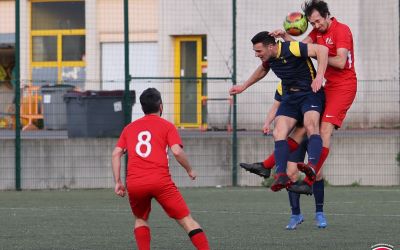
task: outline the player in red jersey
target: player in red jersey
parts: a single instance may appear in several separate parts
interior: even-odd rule
[[[115,183],[115,193],[121,197],[125,196],[127,190],[130,204],[135,220],[134,233],[137,245],[139,250],[146,250],[150,249],[151,235],[148,220],[151,209],[151,201],[154,197],[169,216],[177,221],[180,226],[187,232],[193,244],[197,249],[206,250],[210,249],[207,238],[199,224],[191,217],[190,212],[181,194],[171,178],[169,171],[167,151],[169,146],[175,158],[186,171],[189,177],[193,180],[196,178],[196,174],[193,170],[182,148],[182,143],[176,127],[171,123],[160,117],[163,111],[163,107],[160,92],[154,88],[149,88],[144,91],[140,97],[140,102],[145,116],[137,120],[126,126],[120,136],[112,155],[112,166]],[[126,150],[128,154],[128,164],[126,180],[126,190],[120,176],[121,158]]]

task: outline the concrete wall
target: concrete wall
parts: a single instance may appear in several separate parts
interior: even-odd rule
[[[0,1],[0,23],[3,25],[0,25],[0,33],[14,33],[15,31],[15,1]]]
[[[71,139],[65,140],[35,140],[23,140],[21,153],[22,157],[21,177],[22,189],[45,189],[76,188],[94,188],[111,187],[113,182],[110,164],[110,155],[116,140],[109,139],[99,140]],[[1,182],[1,189],[13,189],[15,185],[14,182],[14,140],[3,140],[1,144]]]
[[[97,188],[113,188],[113,181],[111,167],[111,153],[117,139],[42,139],[22,140],[22,189]],[[400,168],[395,160],[400,148],[400,136],[399,131],[375,130],[377,131],[354,131],[338,133],[333,137],[333,147],[324,168],[327,181],[333,185],[349,185],[355,183],[362,185],[374,185],[381,186],[400,185]],[[193,166],[198,173],[198,179],[193,182],[187,176],[183,168],[179,167],[171,155],[170,168],[173,178],[178,186],[187,186],[192,187],[221,185],[226,186],[232,185],[232,178],[231,135],[224,132],[212,133],[190,133],[184,132],[183,139],[185,149]],[[259,134],[246,132],[239,134],[238,162],[258,162],[263,160],[268,153],[273,152],[273,142],[271,137],[264,137]],[[15,188],[14,155],[14,141],[2,139],[0,145],[0,190]],[[260,186],[262,178],[238,169],[238,184],[242,186]]]
[[[350,185],[356,183],[363,185],[374,185],[381,186],[400,185],[400,166],[397,165],[396,158],[398,152],[400,152],[400,134],[398,130],[394,131],[375,130],[367,131],[359,130],[355,131],[336,132],[332,139],[330,152],[323,169],[325,178],[331,185]],[[239,161],[248,162],[258,162],[265,159],[264,152],[273,152],[273,143],[271,137],[266,140],[251,138],[241,138],[239,149]],[[242,171],[240,182],[241,185],[257,185],[262,179]]]
[[[129,0],[129,30],[130,34],[129,41],[155,41],[157,38],[157,34],[159,27],[158,0]],[[115,0],[96,0],[97,4],[88,10],[92,11],[96,10],[97,15],[95,20],[97,24],[97,31],[100,35],[99,42],[122,42],[124,39],[124,24],[123,1]]]

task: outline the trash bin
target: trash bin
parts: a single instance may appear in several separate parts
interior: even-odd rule
[[[84,92],[69,92],[63,97],[67,105],[67,123],[68,137],[118,137],[124,127],[124,118],[123,97],[124,91],[88,91]],[[133,105],[135,102],[135,92],[130,90],[131,99]]]
[[[67,110],[66,105],[63,99],[64,94],[74,89],[74,86],[68,85],[62,84],[64,85],[46,85],[41,87],[41,92],[43,103],[43,123],[45,129],[54,130],[67,130]]]

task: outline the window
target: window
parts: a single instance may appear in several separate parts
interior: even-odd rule
[[[32,42],[32,61],[37,62],[53,61],[57,61],[57,37],[55,36],[35,36],[37,37],[33,37]]]
[[[31,7],[32,14],[31,15],[31,43],[31,70],[32,82],[35,85],[52,84],[66,83],[75,85],[82,88],[86,73],[85,72],[85,1],[52,1],[32,0]]]
[[[70,36],[64,35],[66,36],[62,36],[62,61],[79,61],[83,60],[82,56],[83,57],[85,53],[85,36],[83,35]]]
[[[82,1],[62,1],[58,2],[32,2],[32,30],[53,30],[76,29],[85,29],[85,3]]]

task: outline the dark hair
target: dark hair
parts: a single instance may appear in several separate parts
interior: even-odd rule
[[[159,91],[155,88],[149,88],[144,91],[143,92],[140,97],[140,101],[142,108],[143,112],[146,114],[151,114],[160,111],[160,105],[162,102],[161,95]]]
[[[273,36],[269,35],[269,32],[265,31],[264,31],[257,33],[251,40],[251,41],[253,44],[254,45],[258,43],[262,43],[263,45],[276,44],[275,38]]]
[[[307,18],[311,16],[312,12],[315,10],[319,12],[319,13],[322,17],[327,18],[330,14],[327,3],[321,0],[310,0],[303,3],[302,9],[305,14]]]

